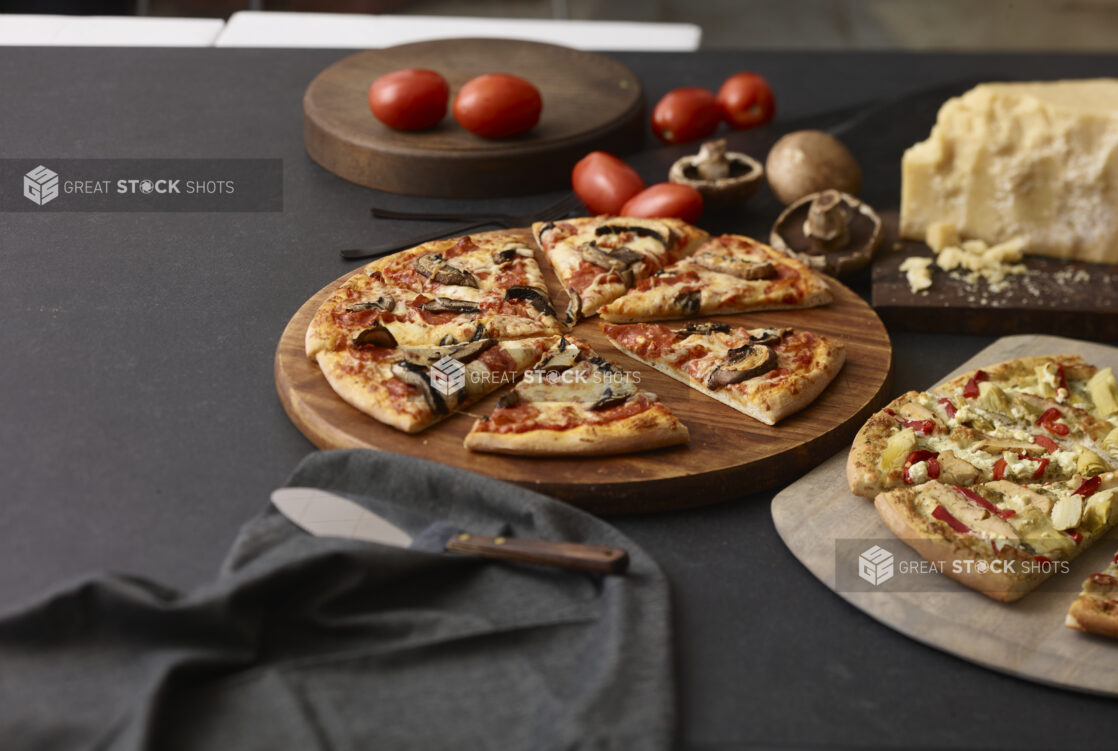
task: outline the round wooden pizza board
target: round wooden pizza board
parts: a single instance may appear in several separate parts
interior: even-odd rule
[[[437,197],[474,198],[541,192],[566,186],[573,163],[593,149],[626,154],[642,142],[644,99],[640,82],[628,68],[606,56],[549,44],[505,39],[450,39],[415,43],[358,53],[341,60],[320,73],[307,88],[303,101],[305,146],[312,159],[345,180],[390,192]],[[440,124],[423,132],[392,131],[373,117],[368,107],[368,89],[377,76],[403,68],[428,68],[442,73],[451,87],[451,102],[463,84],[482,73],[507,72],[529,80],[540,90],[544,104],[540,122],[530,132],[506,139],[486,140],[459,127],[450,110]]]
[[[313,315],[330,293],[355,270],[326,286],[301,306],[282,333],[275,357],[275,380],[284,408],[298,429],[319,448],[371,448],[421,457],[506,480],[564,500],[597,514],[638,513],[699,506],[742,496],[792,481],[848,443],[865,419],[884,402],[891,379],[892,349],[886,330],[872,309],[847,287],[832,281],[836,301],[822,308],[718,317],[720,321],[757,327],[780,326],[799,327],[836,338],[846,345],[847,361],[834,381],[811,406],[770,428],[619,352],[602,334],[597,317],[579,322],[571,333],[589,342],[604,357],[641,376],[641,386],[657,394],[690,430],[690,445],[610,457],[588,458],[523,458],[470,452],[461,445],[476,416],[489,415],[503,388],[459,414],[411,436],[375,421],[338,398],[304,350],[304,336]],[[557,308],[562,310],[565,296],[537,248],[537,257]],[[529,246],[536,245],[524,231]]]

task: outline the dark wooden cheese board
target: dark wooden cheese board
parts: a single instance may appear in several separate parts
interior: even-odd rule
[[[1004,289],[993,291],[984,279],[968,284],[958,273],[953,275],[933,267],[933,285],[929,290],[913,293],[899,267],[909,256],[935,257],[930,248],[921,242],[895,239],[895,231],[874,262],[872,273],[872,305],[889,327],[920,331],[993,335],[1015,333],[1062,334],[1080,338],[1118,342],[1118,267],[1026,255],[1022,262],[1027,272],[1006,276]],[[895,228],[897,215],[893,211],[888,223]]]
[[[640,513],[704,505],[742,496],[792,481],[846,444],[871,412],[883,403],[891,380],[892,347],[882,322],[862,299],[840,283],[832,282],[835,302],[820,308],[718,317],[719,321],[756,327],[779,326],[799,327],[836,338],[846,346],[847,361],[835,380],[812,405],[772,427],[762,424],[620,353],[603,337],[597,318],[581,321],[572,331],[618,365],[641,374],[641,385],[657,394],[690,429],[690,445],[619,456],[592,458],[522,458],[469,452],[461,443],[476,416],[489,414],[501,391],[419,434],[409,435],[382,424],[352,408],[334,393],[314,362],[305,356],[304,336],[314,312],[348,274],[323,288],[298,309],[282,334],[275,356],[275,383],[285,410],[298,429],[319,448],[371,448],[427,458],[515,483],[563,499],[597,514]],[[536,252],[554,300],[564,299],[557,280]]]
[[[644,123],[644,97],[640,82],[628,68],[607,56],[550,44],[505,39],[446,39],[409,44],[357,53],[323,70],[307,88],[303,99],[305,148],[312,159],[334,174],[358,184],[390,192],[431,197],[476,198],[518,195],[566,187],[574,162],[596,148],[624,155],[642,143]],[[394,131],[373,118],[368,105],[368,88],[378,76],[402,68],[427,68],[439,72],[449,81],[451,100],[466,81],[485,73],[508,72],[531,81],[540,91],[545,105],[538,125],[526,134],[498,140],[483,139],[459,127],[449,110],[442,122],[429,130],[410,132]]]

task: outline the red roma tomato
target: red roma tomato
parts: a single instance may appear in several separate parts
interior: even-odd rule
[[[394,129],[407,131],[423,129],[434,126],[445,116],[450,90],[445,79],[437,72],[424,69],[404,69],[383,75],[376,80],[369,89],[369,106],[375,117],[386,125]]]
[[[714,94],[708,90],[698,87],[683,87],[671,91],[658,102],[653,111],[651,121],[652,128],[656,136],[666,143],[681,143],[708,137],[715,131],[722,119],[722,111]]]
[[[574,166],[572,173],[572,187],[579,198],[592,214],[619,214],[622,206],[645,187],[644,181],[636,171],[622,160],[608,153],[601,151],[593,151],[583,158]]]
[[[457,94],[453,106],[454,117],[464,129],[484,138],[504,138],[528,131],[537,124],[542,110],[542,98],[536,86],[521,78],[507,74],[493,73],[479,76],[466,83]]]
[[[701,193],[691,186],[667,182],[652,185],[634,196],[623,205],[620,211],[621,216],[648,218],[677,218],[689,223],[697,221],[703,211],[703,199]]]
[[[773,119],[775,112],[775,100],[768,82],[759,74],[748,72],[742,72],[729,77],[722,85],[717,95],[717,100],[723,111],[725,120],[735,129],[745,129],[761,125]]]

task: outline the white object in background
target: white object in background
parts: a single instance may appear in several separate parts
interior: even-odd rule
[[[148,47],[206,47],[214,44],[224,25],[221,19],[174,18],[152,17],[37,15],[5,14],[0,17],[0,45],[31,46],[125,46]]]
[[[701,28],[695,24],[567,20],[342,14],[242,11],[232,15],[216,41],[218,47],[289,47],[369,49],[435,39],[471,37],[519,39],[557,44],[579,49],[600,50],[694,51],[698,49],[701,38]]]

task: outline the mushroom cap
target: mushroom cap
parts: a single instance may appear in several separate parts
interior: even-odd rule
[[[832,250],[823,249],[806,235],[804,228],[812,203],[823,193],[814,193],[803,197],[786,208],[774,223],[770,235],[770,245],[779,250],[800,260],[812,268],[834,276],[843,276],[854,272],[867,265],[880,245],[883,237],[883,227],[880,216],[869,206],[848,193],[838,193],[842,206],[848,217],[849,242],[846,246]]]
[[[728,173],[725,177],[706,179],[699,174],[698,164],[708,157],[709,146],[718,142],[704,143],[699,154],[687,155],[677,160],[669,170],[669,181],[687,185],[697,189],[703,196],[705,202],[709,205],[725,207],[746,201],[756,193],[762,182],[765,174],[763,165],[757,160],[744,153],[736,152],[725,152],[724,156],[728,164]]]
[[[852,154],[844,144],[830,134],[816,130],[803,130],[786,134],[774,144],[766,159],[765,170],[772,191],[781,202],[788,205],[807,195],[829,189],[834,189],[851,194],[856,194],[860,191],[862,175],[860,167]]]

